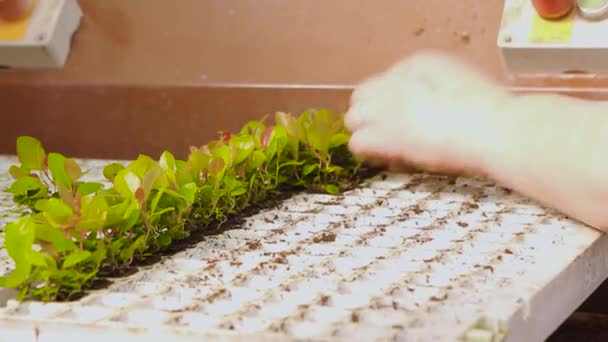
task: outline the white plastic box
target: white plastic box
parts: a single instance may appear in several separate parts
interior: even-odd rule
[[[0,22],[0,66],[7,68],[59,68],[64,66],[69,54],[72,38],[79,26],[82,16],[82,11],[77,0],[34,0],[35,4],[30,17],[20,22]]]
[[[603,74],[608,73],[608,19],[594,21],[583,18],[578,10],[574,10],[569,17],[556,21],[552,21],[541,19],[536,12],[530,0],[505,0],[503,14],[499,29],[497,42],[506,71],[512,74],[538,74],[551,75],[568,73]]]

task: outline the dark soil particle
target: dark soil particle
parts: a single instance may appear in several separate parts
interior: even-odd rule
[[[260,241],[250,241],[246,243],[247,248],[250,250],[256,250],[260,248],[261,246],[261,245]]]
[[[325,295],[321,296],[321,297],[319,301],[319,304],[323,306],[327,306],[329,303],[330,297],[326,295]]]
[[[424,212],[424,211],[417,203],[412,209],[413,212],[418,215]]]
[[[320,243],[333,242],[335,241],[337,236],[335,233],[331,232],[325,232],[313,238],[313,240],[314,243]]]
[[[474,209],[479,209],[479,205],[475,203],[466,202],[464,205],[465,208]]]
[[[283,264],[287,264],[288,262],[287,258],[287,254],[285,253],[281,253],[275,257],[273,261],[274,263]]]

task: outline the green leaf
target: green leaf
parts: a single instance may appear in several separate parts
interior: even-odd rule
[[[69,189],[72,189],[73,181],[70,176],[67,172],[65,166],[66,158],[62,155],[58,153],[50,153],[48,156],[48,167],[53,177],[55,184],[59,184],[63,185]]]
[[[17,152],[18,158],[21,164],[21,168],[26,172],[33,170],[43,170],[45,165],[45,161],[46,155],[41,143],[38,139],[28,136],[20,136],[17,140]]]
[[[221,176],[220,176],[223,172],[225,170],[226,166],[224,159],[218,157],[213,159],[212,159],[209,165],[209,173],[214,176],[221,178]]]
[[[280,163],[280,168],[286,167],[289,166],[300,166],[306,164],[306,160],[294,161],[296,160],[288,160],[281,164]]]
[[[282,126],[276,125],[278,126],[274,126],[272,132],[270,136],[270,141],[266,152],[266,156],[268,161],[272,160],[277,155],[281,155],[286,146],[288,142],[288,138],[285,130]]]
[[[121,260],[126,261],[130,260],[133,256],[134,254],[137,250],[141,250],[145,248],[145,237],[146,236],[142,235],[134,242],[127,248],[123,249],[120,253],[120,256]]]
[[[64,233],[60,230],[47,225],[39,224],[41,225],[36,225],[35,231],[36,239],[50,243],[55,251],[59,253],[62,253],[76,249],[77,245],[71,240],[65,237]]]
[[[150,207],[149,205],[150,211],[151,213],[155,213],[159,202],[161,198],[167,189],[163,188],[160,188],[155,194],[150,203]]]
[[[47,262],[45,254],[39,251],[32,250],[31,249],[29,258],[33,266],[37,266],[42,267],[47,266]]]
[[[339,194],[340,190],[336,185],[330,184],[326,184],[324,188],[327,193],[334,195]]]
[[[35,210],[39,211],[40,212],[44,211],[48,202],[48,199],[41,199],[37,201],[34,206]]]
[[[103,188],[103,184],[95,182],[83,182],[78,184],[76,192],[82,196],[86,196],[90,194],[99,192]]]
[[[176,164],[174,156],[168,151],[164,151],[161,155],[160,159],[159,160],[159,166],[165,171],[170,171],[175,172],[176,168]]]
[[[266,156],[263,151],[257,150],[255,150],[251,155],[251,157],[249,163],[249,167],[256,169],[262,166],[266,160]]]
[[[219,146],[213,150],[212,155],[213,159],[221,158],[224,162],[225,165],[229,165],[233,162],[232,157],[232,152],[229,146]]]
[[[307,176],[309,174],[313,172],[318,168],[318,164],[309,164],[305,166],[304,167],[302,173],[303,176]]]
[[[107,250],[104,240],[97,240],[97,245],[94,252],[92,254],[90,258],[95,264],[99,266],[103,261],[106,258]]]
[[[262,147],[261,138],[263,134],[266,129],[266,127],[262,122],[253,120],[254,121],[250,121],[242,127],[241,132],[242,135],[249,135],[253,137],[257,149],[260,149]]]
[[[47,219],[50,224],[55,227],[62,227],[66,226],[70,223],[70,219],[75,215],[71,207],[67,204],[61,200],[57,198],[50,198],[46,203],[44,210],[44,215]]]
[[[243,136],[233,136],[230,142],[230,144],[233,150],[233,164],[237,165],[241,163],[247,159],[255,149],[255,143],[254,138],[248,135]]]
[[[65,169],[67,173],[73,182],[75,182],[81,177],[83,173],[82,170],[78,164],[74,159],[68,158],[65,162]]]
[[[143,177],[141,182],[141,186],[144,192],[144,200],[146,200],[150,194],[151,190],[159,185],[162,175],[163,175],[162,170],[159,166],[154,166],[147,170]]]
[[[307,136],[308,140],[312,147],[322,154],[326,154],[329,150],[329,145],[331,134],[327,125],[320,121],[322,119],[315,118],[307,132]]]
[[[76,250],[68,255],[64,260],[62,265],[62,269],[67,269],[72,267],[82,262],[91,257],[91,252],[84,250]]]
[[[179,194],[183,196],[186,200],[189,205],[191,205],[194,203],[197,190],[197,187],[195,183],[187,183],[182,186],[179,190]]]
[[[348,143],[350,138],[350,135],[346,133],[336,133],[331,136],[329,143],[329,147],[330,149],[338,147]]]
[[[275,122],[279,125],[283,126],[290,135],[295,134],[295,130],[296,120],[291,114],[282,112],[277,112],[275,115]]]
[[[160,236],[159,235],[158,242],[161,247],[169,246],[172,242],[172,238],[168,234],[164,234]]]
[[[105,225],[106,219],[108,215],[108,206],[106,201],[104,197],[98,195],[90,199],[85,197],[82,201],[81,218],[77,225],[77,229],[88,231],[96,231],[100,229]]]
[[[242,195],[246,193],[246,188],[241,186],[239,186],[235,188],[230,192],[230,196],[235,197],[241,196]]]
[[[106,165],[103,170],[103,174],[105,178],[111,181],[113,181],[116,175],[125,168],[124,165],[117,163],[111,163],[107,165]]]
[[[159,161],[159,165],[164,172],[169,181],[173,183],[176,182],[176,162],[174,156],[168,151],[164,151],[161,155]]]
[[[118,204],[109,207],[105,225],[110,227],[115,226],[130,227],[136,223],[139,219],[139,209],[138,204],[133,197],[123,201]]]
[[[57,184],[57,189],[60,199],[71,207],[72,209],[76,210],[76,206],[75,199],[73,192],[65,186],[60,184],[58,186]]]
[[[189,155],[188,163],[192,169],[196,171],[197,173],[208,168],[210,157],[199,150],[198,150],[191,152]]]
[[[11,166],[9,169],[9,174],[15,179],[21,178],[22,177],[27,176],[28,173],[16,165],[11,165]]]
[[[26,176],[18,179],[14,182],[11,185],[6,191],[13,194],[17,195],[26,196],[30,198],[43,198],[47,191],[47,187],[36,177],[30,176]]]
[[[134,198],[135,193],[141,184],[140,178],[133,172],[127,169],[119,171],[114,178],[114,186],[117,191],[122,195],[129,198]]]
[[[15,261],[15,267],[12,273],[7,277],[3,281],[5,287],[14,288],[22,284],[29,276],[32,268],[32,264],[30,258],[35,237],[35,226],[31,216],[24,216],[16,222],[11,222],[7,224],[5,231],[4,244],[8,254]]]
[[[275,120],[277,124],[281,126],[285,129],[288,139],[288,145],[293,158],[297,160],[299,157],[299,144],[300,140],[298,130],[299,124],[296,120],[291,114],[278,112],[275,116]]]
[[[158,166],[157,162],[145,155],[139,155],[138,158],[127,166],[127,169],[133,172],[138,178],[142,179],[145,173],[149,170],[153,168]]]

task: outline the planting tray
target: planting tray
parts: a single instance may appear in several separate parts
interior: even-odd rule
[[[375,177],[356,189],[339,196],[300,194],[288,199],[278,208],[264,211],[247,219],[243,229],[226,231],[124,278],[117,279],[107,288],[94,291],[76,302],[60,303],[16,302],[12,291],[0,290],[0,341],[58,340],[99,341],[137,336],[199,341],[205,338],[224,340],[359,340],[450,341],[464,339],[483,341],[499,340],[504,336],[513,341],[542,341],[608,276],[608,239],[603,235],[484,179],[454,178],[423,174],[386,174]],[[0,185],[4,188],[11,183],[6,171],[16,158],[0,157]],[[12,201],[2,192],[0,223],[14,217]],[[86,177],[100,178],[100,166],[108,161],[87,160],[79,162],[94,171]],[[5,252],[0,248],[0,274],[9,271],[12,265]]]

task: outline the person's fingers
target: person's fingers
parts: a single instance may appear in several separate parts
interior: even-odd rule
[[[395,108],[391,98],[386,96],[372,96],[366,97],[362,96],[358,101],[351,106],[345,115],[344,122],[346,129],[353,132],[367,126],[375,124],[380,121],[387,120],[383,114],[384,113],[391,113],[393,108]]]
[[[350,107],[344,117],[344,123],[345,127],[348,131],[353,132],[361,128],[369,119],[370,113],[368,108],[364,103],[360,103]]]
[[[388,130],[377,125],[369,125],[356,131],[351,136],[349,142],[349,149],[353,154],[362,158],[378,157],[382,159],[398,158],[402,147],[390,142],[395,141],[391,136],[390,138]]]
[[[31,0],[0,0],[0,19],[8,21],[18,20],[22,18],[27,12],[31,4]]]

